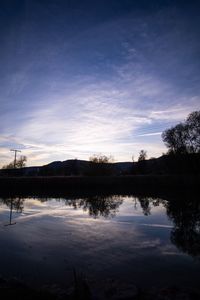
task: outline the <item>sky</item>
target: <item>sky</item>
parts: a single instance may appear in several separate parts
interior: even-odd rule
[[[0,0],[0,7],[0,167],[13,160],[13,153],[9,149],[21,149],[21,154],[27,156],[29,165],[42,165],[56,160],[79,159],[87,159],[94,154],[112,155],[116,161],[131,161],[133,156],[136,161],[140,149],[145,149],[149,158],[158,157],[167,150],[162,141],[161,134],[164,130],[184,120],[190,112],[200,109],[200,1],[152,0],[32,0]]]

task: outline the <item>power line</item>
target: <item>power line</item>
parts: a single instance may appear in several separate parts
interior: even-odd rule
[[[17,152],[21,152],[21,150],[13,149],[9,150],[12,151],[15,153],[14,156],[14,169],[16,166],[16,164]]]

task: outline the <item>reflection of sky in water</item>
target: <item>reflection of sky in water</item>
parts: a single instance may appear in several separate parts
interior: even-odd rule
[[[12,221],[17,223],[12,226],[3,226],[9,223],[10,210],[8,205],[2,203],[0,207],[0,246],[1,252],[0,261],[1,269],[0,273],[4,276],[16,276],[35,283],[50,283],[54,282],[65,283],[71,281],[73,267],[81,271],[91,280],[102,282],[107,278],[112,278],[131,281],[144,285],[155,285],[178,282],[190,285],[196,283],[200,269],[199,262],[188,255],[181,252],[170,241],[170,233],[174,226],[167,216],[163,202],[156,206],[152,204],[153,199],[150,199],[150,213],[145,215],[137,198],[129,197],[120,197],[121,201],[118,208],[107,217],[94,217],[81,207],[82,199],[76,200],[76,208],[66,200],[62,199],[58,200],[52,199],[47,201],[36,199],[26,199],[23,203],[23,209],[21,213],[13,209]],[[117,198],[111,201],[117,202]]]

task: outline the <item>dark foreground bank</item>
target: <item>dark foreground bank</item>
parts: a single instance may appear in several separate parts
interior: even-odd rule
[[[198,190],[200,182],[200,176],[190,175],[134,175],[130,176],[98,176],[92,177],[88,176],[76,176],[50,177],[46,176],[34,177],[0,177],[0,194],[15,195],[31,195],[37,193],[51,194],[65,192],[73,192],[73,193],[93,191],[103,192],[112,192],[116,193],[121,192],[126,192],[155,191],[166,191],[171,190],[175,191],[190,190]]]
[[[15,279],[6,280],[0,277],[0,295],[1,299],[9,299],[32,300],[36,299],[40,300],[44,299],[51,300],[93,300],[97,299],[102,300],[106,299],[117,300],[125,300],[129,299],[136,300],[196,300],[200,299],[200,291],[195,289],[182,288],[175,286],[168,286],[158,289],[154,288],[141,290],[141,289],[134,285],[125,285],[117,283],[113,281],[108,283],[101,295],[90,289],[86,279],[81,277],[79,277],[74,280],[73,286],[67,290],[63,290],[55,286],[51,286],[40,289],[35,289],[29,286],[22,282]]]

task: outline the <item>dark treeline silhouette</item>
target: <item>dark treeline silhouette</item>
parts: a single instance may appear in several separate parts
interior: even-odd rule
[[[54,162],[48,165],[40,167],[30,167],[18,169],[0,169],[0,176],[8,177],[17,176],[21,177],[24,176],[28,177],[39,176],[111,176],[134,175],[162,174],[170,175],[173,174],[200,174],[200,153],[189,153],[182,154],[176,153],[170,153],[170,155],[164,155],[158,158],[153,158],[148,160],[144,159],[137,162],[105,163],[97,163],[89,161],[74,160],[70,160],[62,162]]]
[[[51,163],[40,167],[29,167],[17,169],[0,169],[0,176],[109,176],[116,175],[131,174],[132,166],[132,162],[124,162],[114,163],[110,161],[99,161],[91,160],[87,161],[75,159],[73,160],[68,160],[61,162],[60,161]]]
[[[168,149],[167,153],[158,158],[147,159],[147,151],[141,150],[138,158],[138,162],[124,162],[114,163],[112,157],[104,155],[94,155],[87,161],[75,159],[63,161],[64,162],[58,161],[39,167],[23,167],[27,157],[22,157],[14,170],[12,163],[0,170],[0,176],[105,176],[138,175],[161,174],[166,174],[170,175],[175,174],[200,174],[200,111],[195,111],[189,115],[185,122],[180,123],[175,126],[164,131],[162,135],[163,140]]]
[[[183,154],[176,154],[172,153],[169,155],[164,155],[158,158],[153,158],[148,160],[144,160],[133,163],[132,174],[139,174],[143,175],[148,174],[166,174],[170,175],[181,174],[196,174],[194,175],[200,174],[200,155],[199,153]]]

